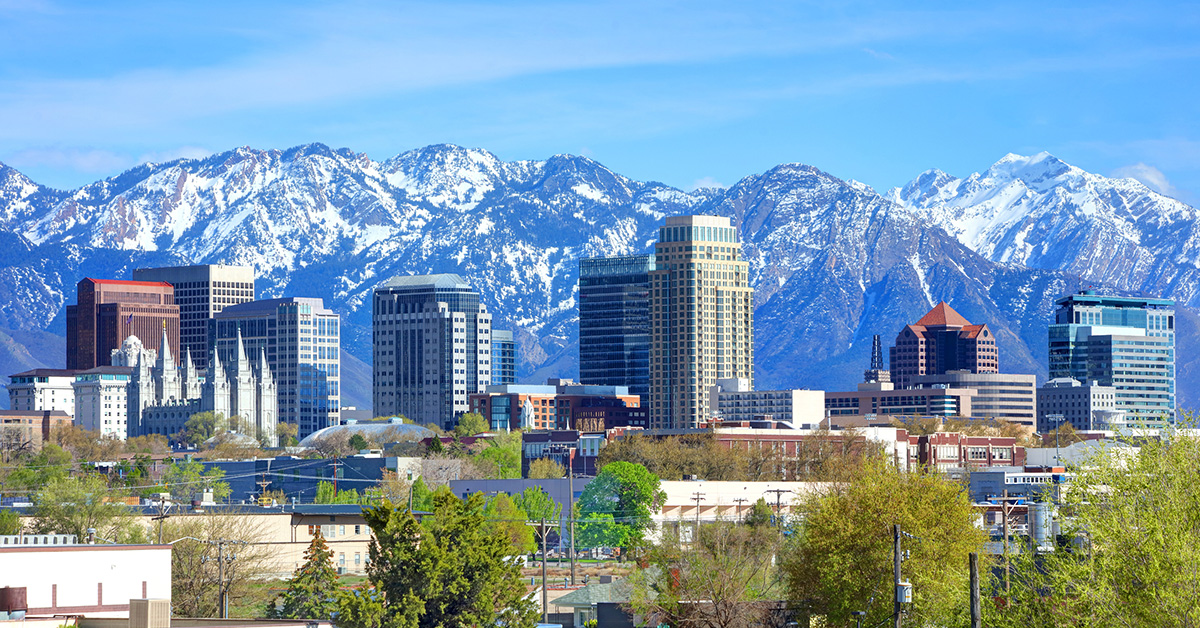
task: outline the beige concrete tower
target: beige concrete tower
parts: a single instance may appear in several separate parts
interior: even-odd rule
[[[652,322],[650,396],[650,427],[661,429],[698,427],[712,418],[707,391],[718,378],[744,378],[753,382],[753,291],[748,282],[748,264],[743,260],[736,230],[726,217],[698,216],[667,217],[655,249],[655,270],[650,273]]]

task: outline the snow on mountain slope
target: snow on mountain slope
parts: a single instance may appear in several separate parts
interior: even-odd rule
[[[960,179],[937,170],[927,171],[903,187],[890,190],[886,197],[957,237],[965,245],[992,261],[1067,271],[1095,282],[1114,285],[1123,289],[1170,295],[1195,306],[1200,295],[1200,230],[1195,209],[1179,201],[1159,194],[1133,179],[1112,179],[1084,171],[1043,152],[1029,157],[1008,154],[985,171]]]

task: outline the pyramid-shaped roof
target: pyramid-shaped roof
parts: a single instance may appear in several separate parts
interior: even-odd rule
[[[972,324],[947,304],[944,301],[939,303],[935,306],[919,320],[915,324],[919,326],[931,327],[940,326],[945,326],[964,327]]]

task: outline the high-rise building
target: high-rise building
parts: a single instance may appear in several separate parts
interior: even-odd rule
[[[254,398],[250,388],[268,382],[277,388],[277,421],[296,424],[301,437],[339,422],[340,396],[340,316],[324,306],[321,298],[288,297],[231,305],[214,315],[209,325],[211,371],[217,368],[214,358],[220,362],[230,386],[246,387],[243,399]]]
[[[97,432],[104,436],[125,439],[127,435],[127,419],[128,386],[131,380],[132,369],[128,367],[105,365],[77,372],[73,384],[75,402],[74,423],[82,428]]]
[[[655,248],[655,269],[651,273],[651,337],[649,410],[651,427],[658,429],[693,428],[707,423],[716,409],[709,407],[709,391],[717,379],[744,378],[753,386],[753,291],[748,282],[748,263],[743,261],[737,231],[726,217],[693,215],[667,218]]]
[[[579,292],[579,362],[581,383],[589,384],[627,387],[631,393],[644,397],[649,394],[651,321],[650,314],[650,274],[655,268],[654,254],[629,256],[580,259]]]
[[[401,415],[421,423],[434,423],[451,429],[461,414],[469,411],[469,394],[484,392],[492,379],[491,317],[477,292],[460,276],[453,274],[393,277],[374,291],[373,316],[373,394],[375,414],[381,416]]]
[[[1037,393],[1037,432],[1045,434],[1058,428],[1062,422],[1068,424],[1078,431],[1111,430],[1121,427],[1124,422],[1124,414],[1116,408],[1116,391],[1114,387],[1081,382],[1070,378],[1058,378],[1048,381]]]
[[[147,347],[157,351],[163,328],[172,346],[178,346],[180,329],[179,308],[174,302],[174,290],[170,283],[157,281],[152,282],[113,280],[85,278],[77,284],[77,303],[66,307],[67,347],[67,369],[84,370],[107,365],[112,350],[120,348],[125,338],[131,335],[151,339],[154,344]]]
[[[510,385],[516,383],[516,344],[511,330],[492,330],[491,344],[492,348],[491,361],[492,385]]]
[[[998,373],[998,352],[995,338],[986,324],[974,325],[944,302],[940,302],[914,324],[905,326],[898,335],[895,344],[890,351],[890,374],[898,389],[911,387],[914,377],[925,375],[940,375],[952,371],[964,370],[973,373]]]
[[[1123,412],[1127,423],[1173,421],[1175,414],[1175,354],[1174,301],[1167,299],[1098,295],[1091,291],[1082,291],[1056,301],[1055,321],[1049,328],[1049,375],[1050,379],[1069,378],[1115,388],[1116,404],[1114,410]]]
[[[175,303],[180,309],[180,332],[179,343],[176,347],[181,358],[185,352],[190,354],[197,369],[205,372],[208,367],[208,320],[227,306],[255,300],[255,275],[252,267],[217,264],[154,268],[140,268],[133,271],[133,280],[167,282],[173,286]]]

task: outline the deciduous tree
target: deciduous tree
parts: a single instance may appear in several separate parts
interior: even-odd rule
[[[642,465],[625,462],[613,462],[604,467],[598,475],[586,487],[578,502],[583,518],[590,518],[595,515],[610,514],[614,519],[614,524],[628,527],[627,538],[633,541],[641,540],[643,534],[653,526],[651,515],[660,510],[666,497],[658,477],[651,473]]]
[[[566,473],[565,467],[554,460],[549,458],[539,458],[534,460],[530,463],[529,476],[530,479],[556,479],[565,477]]]
[[[85,475],[81,477],[58,477],[51,479],[36,494],[33,501],[33,529],[39,533],[75,534],[81,539],[86,537],[89,529],[94,529],[99,537],[113,541],[121,541],[144,538],[144,533],[132,510],[124,502],[125,493],[110,488],[103,478],[96,475]]]
[[[461,438],[488,432],[490,429],[488,422],[482,415],[473,412],[471,413],[465,413],[459,417],[458,421],[454,429],[454,433]]]

